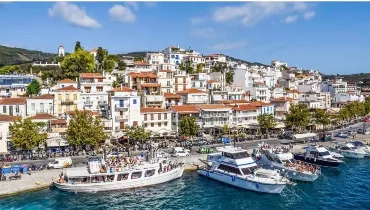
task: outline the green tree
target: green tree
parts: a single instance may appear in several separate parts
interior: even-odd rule
[[[29,96],[35,95],[39,94],[39,93],[41,90],[41,86],[39,82],[35,79],[27,86],[26,90],[26,94]]]
[[[104,59],[107,54],[107,51],[102,48],[103,47],[98,47],[97,52],[97,54],[95,58],[100,64],[102,63]]]
[[[95,68],[95,63],[94,56],[87,51],[81,50],[79,50],[75,52],[65,57],[65,58],[61,64],[61,66],[63,78],[67,78],[74,79],[79,76],[80,73],[83,73],[94,72]]]
[[[370,112],[370,97],[367,97],[365,100],[364,105],[365,111],[365,115],[369,114]]]
[[[83,50],[83,47],[82,49],[81,45],[79,41],[77,41],[75,47],[75,52],[80,51],[78,50]]]
[[[187,74],[192,74],[194,73],[194,69],[192,65],[192,62],[191,61],[187,61],[183,63],[182,62],[179,66],[179,69],[183,71],[186,71]]]
[[[231,70],[230,70],[226,72],[226,83],[228,84],[232,84],[233,82],[234,72]]]
[[[228,135],[230,130],[228,125],[225,124],[223,127],[222,131],[223,135]]]
[[[84,110],[80,111],[76,109],[72,118],[69,123],[67,130],[67,140],[70,145],[76,146],[80,146],[87,145],[96,146],[104,142],[107,136],[104,132],[104,128],[101,122],[99,117],[94,117],[91,111]]]
[[[264,113],[264,114],[258,116],[257,118],[260,129],[264,129],[267,135],[269,132],[269,130],[275,128],[276,124],[274,116],[271,114]]]
[[[349,104],[344,108],[347,109],[350,115],[350,118],[354,118],[360,116],[364,116],[366,113],[366,109],[364,103],[363,103],[357,101],[353,102]]]
[[[117,77],[115,81],[113,83],[113,88],[117,88],[118,87],[122,84],[123,84],[123,76],[121,75],[117,75]]]
[[[328,114],[327,114],[325,110],[321,109],[315,109],[313,113],[313,117],[315,121],[316,124],[324,125],[323,126],[325,129],[326,125],[328,125],[331,121]]]
[[[303,104],[292,104],[290,107],[289,112],[285,114],[286,118],[285,121],[285,125],[292,128],[292,129],[296,129],[301,130],[307,126],[308,126],[311,121],[311,114],[309,110],[308,109],[307,105]]]
[[[340,109],[338,113],[337,118],[342,121],[346,121],[350,118],[350,114],[348,110],[349,109],[343,108],[341,109]]]
[[[122,71],[126,69],[126,63],[125,62],[120,60],[119,58],[118,60],[118,70]]]
[[[144,57],[138,56],[139,57],[135,57],[134,60],[135,61],[143,61],[144,59]]]
[[[178,128],[179,130],[179,134],[185,136],[191,137],[196,136],[199,132],[199,126],[196,122],[196,121],[195,117],[184,116],[179,122]]]
[[[214,72],[219,72],[223,73],[227,67],[226,64],[220,63],[219,62],[215,64],[211,67],[211,71]]]
[[[200,63],[196,65],[198,66],[197,67],[196,72],[198,73],[202,73],[203,71],[203,65],[204,64]]]
[[[20,67],[18,65],[15,65],[11,66],[5,66],[1,68],[0,69],[0,74],[11,74],[15,72],[19,73],[18,72],[20,71]]]
[[[46,133],[39,132],[41,127],[36,123],[32,122],[31,118],[27,118],[22,121],[19,117],[19,119],[13,123],[9,124],[9,128],[12,133],[12,141],[15,146],[16,147],[22,149],[31,150],[37,147],[43,143],[47,137]]]
[[[150,131],[146,131],[144,127],[140,126],[131,126],[125,128],[125,133],[128,138],[128,150],[127,148],[128,155],[130,155],[130,151],[129,150],[130,146],[130,141],[134,143],[139,142],[140,140],[141,144],[143,141],[147,141],[150,137],[151,136],[151,132]]]

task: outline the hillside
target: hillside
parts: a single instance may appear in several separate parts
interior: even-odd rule
[[[324,75],[322,76],[323,80],[330,79],[332,79],[336,77],[342,77],[344,81],[358,82],[362,81],[364,85],[370,85],[370,73],[358,73],[358,74],[340,75]]]
[[[7,65],[12,65],[28,63],[35,61],[48,61],[55,58],[56,54],[50,53],[46,53],[39,51],[17,48],[8,47],[0,45],[0,67]]]

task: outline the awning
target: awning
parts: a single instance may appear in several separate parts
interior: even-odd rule
[[[89,172],[88,172],[86,167],[81,167],[79,168],[67,168],[66,171],[66,176],[70,178],[73,177],[86,177],[90,176]]]
[[[295,134],[294,137],[296,139],[308,138],[317,136],[317,134],[315,133],[308,133],[304,134]]]

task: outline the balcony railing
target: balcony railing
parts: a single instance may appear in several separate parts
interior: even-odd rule
[[[128,119],[128,115],[126,114],[124,115],[120,115],[115,117],[116,120],[127,120]]]
[[[61,101],[61,105],[72,105],[75,103],[72,101]]]
[[[126,104],[122,106],[118,105],[115,105],[115,110],[118,111],[128,109],[130,107],[129,104]]]
[[[84,105],[93,105],[93,101],[86,101],[85,100]]]

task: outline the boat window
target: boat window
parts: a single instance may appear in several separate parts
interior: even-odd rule
[[[320,156],[327,156],[331,154],[327,151],[324,152],[320,152],[320,154],[319,152]]]
[[[129,175],[128,173],[124,174],[118,174],[117,179],[117,181],[123,181],[128,179]]]
[[[254,172],[258,167],[256,166],[252,166],[254,167],[243,168],[241,169],[244,175],[253,174]]]
[[[150,177],[154,175],[155,173],[155,169],[150,169],[152,170],[147,170],[145,173],[145,177]]]
[[[105,182],[105,177],[103,176],[93,176],[95,177],[91,177],[91,181],[94,183]]]
[[[283,163],[277,158],[274,158],[274,161],[281,164]]]
[[[249,157],[249,154],[246,152],[241,152],[239,153],[235,153],[231,155],[233,155],[233,159],[241,159]]]
[[[115,175],[108,175],[107,178],[108,183],[109,182],[113,182],[114,180]]]
[[[141,178],[142,174],[141,170],[140,172],[133,172],[131,176],[131,179],[137,179]]]
[[[241,173],[239,169],[240,168],[236,168],[234,167],[221,164],[220,164],[217,169],[219,169],[229,173],[233,173],[236,174],[241,175]]]
[[[271,156],[266,154],[266,158],[271,161],[274,161],[272,157]]]
[[[341,150],[350,150],[350,148],[348,147],[342,147]]]

